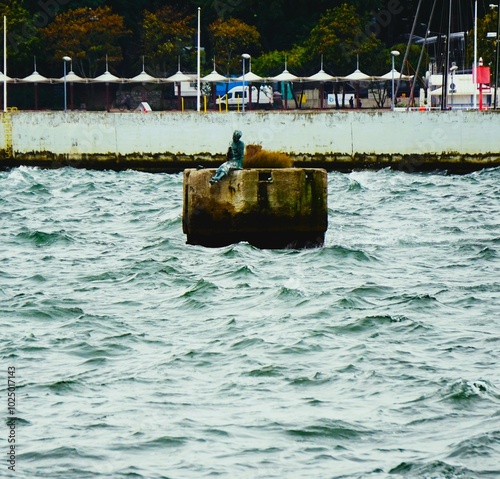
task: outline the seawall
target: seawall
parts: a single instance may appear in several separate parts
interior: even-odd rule
[[[295,166],[324,168],[328,170],[348,171],[355,169],[388,167],[408,171],[424,171],[442,169],[455,173],[464,173],[484,168],[500,166],[500,111],[434,111],[418,112],[369,110],[353,111],[295,111],[282,112],[210,112],[206,113],[190,112],[113,113],[101,112],[31,112],[21,111],[2,114],[2,128],[0,132],[0,168],[28,165],[50,168],[65,166],[102,169],[137,169],[151,171],[178,171],[198,166],[213,167],[222,162],[234,129],[242,130],[245,144],[261,144],[264,149],[287,152],[293,159]]]

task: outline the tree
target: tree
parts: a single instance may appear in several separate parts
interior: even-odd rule
[[[494,67],[495,63],[496,45],[495,39],[486,37],[488,32],[494,32],[496,35],[497,29],[498,9],[495,9],[486,14],[484,17],[478,20],[477,31],[478,35],[477,50],[477,61],[481,57],[483,60],[483,65],[486,66]],[[470,65],[473,63],[474,55],[474,45],[473,41],[470,41],[467,48],[467,56],[469,60],[466,64]],[[473,38],[474,32],[472,31],[467,35],[471,39]]]
[[[95,77],[99,65],[107,57],[110,63],[122,61],[122,50],[119,43],[129,32],[124,26],[123,17],[112,12],[110,7],[100,7],[95,9],[81,8],[70,10],[57,15],[52,23],[42,30],[46,43],[46,48],[51,52],[53,61],[60,61],[63,56],[68,55],[73,59],[73,64],[79,74],[85,77]]]
[[[5,15],[7,19],[7,43],[9,62],[9,67],[14,70],[18,70],[24,73],[28,73],[28,68],[33,66],[33,58],[40,46],[40,38],[38,25],[39,19],[30,14],[26,8],[22,0],[15,0],[0,4],[0,15],[2,19]]]
[[[287,68],[290,72],[299,76],[304,73],[304,68],[305,50],[303,46],[296,45],[290,51],[278,51],[276,50],[265,53],[256,58],[253,64],[253,71],[262,76],[267,77],[276,76],[282,72],[286,64]]]
[[[258,51],[260,44],[260,35],[256,28],[234,18],[223,20],[219,18],[208,27],[210,37],[212,41],[212,45],[216,57],[223,59],[226,66],[226,75],[240,70],[240,54],[247,53],[253,54]]]
[[[330,69],[338,74],[346,74],[351,72],[355,66],[357,57],[372,58],[382,49],[382,44],[371,30],[373,19],[369,16],[359,15],[354,6],[345,3],[337,7],[329,10],[320,19],[318,25],[313,28],[309,38],[306,42],[306,47],[311,58],[323,56],[325,64],[330,64]],[[370,69],[371,64],[367,64],[367,69]]]
[[[193,48],[193,39],[196,31],[192,24],[194,20],[194,15],[190,15],[186,16],[181,12],[169,6],[165,6],[154,12],[144,11],[142,25],[142,39],[143,53],[154,62],[163,73],[167,73],[167,65],[171,65],[171,70],[177,69],[177,60],[179,56],[187,59],[195,55],[188,55],[188,53],[197,51]]]

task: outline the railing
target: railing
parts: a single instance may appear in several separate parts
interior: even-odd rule
[[[12,128],[12,112],[18,110],[17,107],[8,107],[6,112],[4,112],[2,116],[2,120],[4,132],[4,137],[5,153],[7,158],[12,158],[13,154]]]

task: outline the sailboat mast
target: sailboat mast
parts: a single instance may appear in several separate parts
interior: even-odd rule
[[[448,82],[448,75],[450,68],[450,55],[451,33],[451,29],[452,7],[452,0],[449,0],[449,9],[448,28],[446,46],[444,70],[443,74],[443,78],[442,93],[443,93],[442,100],[442,110],[447,110]]]
[[[437,0],[434,0],[432,8],[427,25],[426,31],[419,58],[417,66],[415,72],[415,76],[412,81],[411,85],[410,100],[407,107],[407,112],[411,106],[409,105],[413,103],[414,97],[414,92],[416,84],[416,81],[421,65],[425,50],[427,41],[430,31],[429,29],[432,22]]]
[[[414,35],[415,30],[419,16],[420,9],[422,4],[422,0],[419,0],[410,35],[407,45],[404,57],[402,63],[400,71],[400,75],[398,78],[396,87],[395,92],[395,97],[397,98],[398,93],[400,85],[401,77],[403,74],[403,70],[406,65]]]
[[[477,97],[476,93],[477,83],[477,70],[476,72],[477,64],[477,0],[475,0],[474,17],[474,53],[472,73],[473,75],[473,80],[475,87],[474,86],[473,103],[473,109],[477,108]]]

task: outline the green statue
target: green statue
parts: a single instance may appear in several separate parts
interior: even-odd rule
[[[243,165],[244,151],[244,143],[240,139],[243,133],[239,130],[235,130],[233,133],[232,142],[228,150],[227,155],[227,161],[222,164],[217,170],[214,176],[210,179],[210,185],[218,182],[232,170],[242,169]]]

